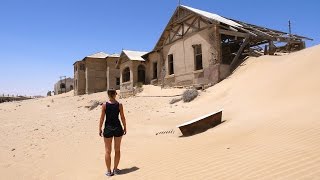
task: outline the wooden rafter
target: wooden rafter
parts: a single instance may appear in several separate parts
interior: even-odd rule
[[[185,30],[187,31],[183,33],[185,34],[189,33],[188,32],[191,28],[192,27],[198,29],[195,25],[194,27],[196,21],[198,20],[198,17],[195,17],[191,24],[190,24],[186,22],[183,23],[186,24],[188,26],[189,26],[187,30]]]

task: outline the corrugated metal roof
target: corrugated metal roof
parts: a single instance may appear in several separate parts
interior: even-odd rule
[[[149,52],[135,51],[127,50],[123,50],[123,53],[127,55],[126,56],[131,60],[144,61],[145,61],[142,57],[143,55],[148,53]]]
[[[92,58],[106,58],[108,55],[109,57],[109,55],[103,52],[99,52],[88,56],[85,57]]]
[[[243,26],[238,23],[234,21],[227,19],[216,14],[215,14],[201,10],[194,8],[182,5],[180,6],[183,7],[192,11],[200,15],[208,18],[213,20],[221,22],[234,27],[241,27]]]

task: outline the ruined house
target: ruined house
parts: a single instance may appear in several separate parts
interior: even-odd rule
[[[178,6],[152,51],[142,56],[146,61],[141,60],[137,61],[133,67],[128,66],[130,71],[130,82],[125,76],[121,84],[121,89],[128,89],[128,84],[130,88],[139,80],[137,73],[139,66],[144,68],[146,73],[144,83],[148,83],[165,86],[187,86],[191,85],[200,86],[217,83],[228,76],[246,56],[259,56],[265,54],[273,54],[278,51],[288,52],[299,50],[305,48],[304,40],[311,40],[308,38],[291,34],[227,18],[208,12],[186,6]],[[127,65],[121,61],[120,70],[123,76],[127,74]],[[279,48],[274,45],[279,42],[286,44]],[[124,51],[120,58],[126,59]]]
[[[88,94],[105,91],[110,88],[119,89],[120,85],[120,76],[119,71],[116,67],[116,62],[120,56],[116,54],[109,55],[103,52],[100,52],[95,54],[87,56],[81,60],[74,63],[74,94],[77,95]]]
[[[148,74],[145,61],[142,57],[142,55],[146,54],[148,52],[135,51],[127,50],[123,50],[121,53],[117,63],[116,67],[120,69],[120,87],[121,95],[124,96],[132,94],[134,90],[134,87],[139,83],[144,84],[149,83],[148,79],[146,78],[146,74]]]
[[[66,79],[62,79],[55,83],[54,88],[54,94],[56,95],[68,92],[74,89],[74,79],[72,78],[64,78]]]

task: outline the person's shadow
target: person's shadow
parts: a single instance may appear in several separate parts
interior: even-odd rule
[[[130,168],[121,169],[120,173],[119,174],[121,175],[126,174],[139,170],[139,168],[135,166],[134,166]]]

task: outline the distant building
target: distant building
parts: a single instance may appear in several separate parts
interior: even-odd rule
[[[57,82],[54,86],[54,94],[56,95],[71,91],[72,90],[74,89],[74,82],[73,78],[65,78],[67,79],[62,79]]]
[[[90,94],[93,93],[105,91],[111,88],[116,89],[120,89],[120,76],[119,71],[116,67],[116,63],[119,56],[118,54],[109,55],[103,52],[100,52],[95,54],[87,56],[81,60],[74,63],[74,87],[75,87],[74,91],[74,95]]]
[[[144,59],[143,60],[142,55],[146,54],[148,52],[135,51],[127,50],[123,50],[121,53],[116,67],[120,69],[121,74],[120,75],[120,79],[121,85],[120,87],[121,95],[124,96],[132,94],[134,91],[134,87],[138,84],[136,83],[146,84],[150,83],[149,79],[146,78],[146,74],[149,72],[146,72],[146,63]]]

